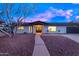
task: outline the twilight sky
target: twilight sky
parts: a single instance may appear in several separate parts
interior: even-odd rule
[[[17,21],[17,20],[19,17],[24,18],[23,22],[31,22],[38,21],[51,22],[49,23],[56,22],[79,22],[79,4],[65,3],[42,3],[30,4],[32,3],[26,4],[28,3],[24,4],[21,3],[17,4],[19,3],[14,3],[13,5],[12,3],[12,8],[10,8],[11,4],[8,4],[8,8],[6,5],[7,4],[0,4],[0,18],[6,21],[8,21],[8,17],[6,15],[6,11],[5,13],[6,8],[10,9],[9,10],[9,17],[12,17],[12,21]]]

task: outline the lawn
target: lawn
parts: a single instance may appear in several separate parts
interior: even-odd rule
[[[31,34],[16,34],[14,37],[14,39],[11,39],[7,36],[0,37],[0,55],[4,56],[8,56],[6,55],[11,56],[31,56],[33,52],[35,42],[34,38],[35,40],[35,35]]]
[[[66,37],[60,36],[42,36],[42,38],[44,41],[49,52],[51,56],[79,56],[79,43],[76,42]]]

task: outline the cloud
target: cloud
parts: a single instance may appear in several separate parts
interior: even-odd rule
[[[51,7],[50,7],[42,13],[37,14],[32,17],[27,17],[25,20],[25,22],[29,22],[40,21],[48,21],[53,18],[57,16],[63,17],[63,16],[67,19],[69,20],[67,21],[71,21],[69,19],[73,14],[72,15],[73,10],[68,10],[58,9]],[[52,19],[52,21],[53,21],[53,20]]]
[[[79,19],[79,16],[75,16],[76,19]]]

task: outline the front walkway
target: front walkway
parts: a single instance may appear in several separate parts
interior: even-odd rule
[[[39,35],[36,35],[35,38],[35,45],[33,53],[33,56],[50,56],[50,55],[43,41]]]

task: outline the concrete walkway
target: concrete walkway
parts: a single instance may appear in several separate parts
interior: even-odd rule
[[[35,45],[33,53],[33,56],[50,56],[50,55],[43,41],[39,35],[36,35],[35,38]]]

